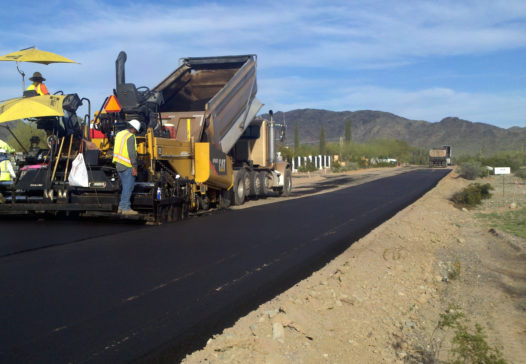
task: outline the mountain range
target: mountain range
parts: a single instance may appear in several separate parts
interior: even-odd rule
[[[514,127],[506,129],[488,124],[463,120],[456,117],[447,117],[438,122],[432,122],[407,119],[388,112],[366,110],[337,112],[317,109],[299,109],[286,112],[274,112],[274,121],[287,124],[285,144],[294,145],[294,135],[295,123],[298,122],[298,133],[301,144],[319,144],[321,125],[324,126],[325,138],[327,142],[336,142],[345,137],[345,129],[347,121],[351,120],[352,141],[357,142],[379,139],[396,139],[406,141],[412,146],[428,149],[445,145],[450,145],[454,155],[458,156],[466,154],[480,154],[489,155],[499,151],[514,150],[526,150],[526,127]],[[9,133],[5,128],[0,128],[0,139],[7,140]],[[268,114],[260,115],[268,119]]]
[[[414,146],[428,149],[445,145],[451,145],[454,155],[473,154],[482,153],[486,155],[499,151],[526,149],[526,127],[514,127],[507,129],[488,124],[463,120],[456,117],[447,117],[438,122],[431,122],[420,120],[411,120],[387,112],[366,110],[337,112],[317,109],[299,109],[286,112],[274,112],[274,120],[281,123],[285,120],[287,127],[285,144],[294,145],[294,135],[295,123],[298,122],[298,133],[301,144],[319,143],[321,128],[323,123],[326,142],[338,142],[341,137],[345,138],[345,129],[347,121],[351,119],[351,126],[352,142],[363,142],[376,139],[396,139],[405,141]],[[268,119],[268,113],[261,116]]]

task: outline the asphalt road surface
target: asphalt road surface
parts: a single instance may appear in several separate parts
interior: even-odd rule
[[[160,362],[176,362],[186,354],[202,346],[211,335],[232,324],[238,318],[315,271],[344,250],[359,238],[431,189],[450,170],[418,170],[329,193],[193,218],[179,223],[151,226],[93,221],[34,221],[10,219],[0,222],[3,239],[0,246],[0,362],[45,362],[62,363],[151,361]]]

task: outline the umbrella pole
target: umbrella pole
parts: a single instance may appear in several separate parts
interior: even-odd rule
[[[24,93],[25,89],[25,81],[24,76],[25,78],[25,73],[19,69],[18,64],[18,62],[16,62],[16,66],[18,71],[22,76],[22,90]]]
[[[65,172],[64,177],[64,181],[66,181],[68,170],[70,157],[73,140],[73,134],[70,135],[70,140],[69,145],[67,158]]]
[[[65,137],[62,137],[61,142],[57,156],[57,157],[53,171],[51,178],[51,183],[54,179],[55,175],[58,164],[60,160],[61,153],[64,143],[64,141]]]

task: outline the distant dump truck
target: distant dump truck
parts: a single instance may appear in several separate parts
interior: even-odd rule
[[[429,168],[439,167],[443,167],[444,168],[452,164],[451,161],[451,146],[441,146],[443,147],[430,149],[429,154]]]

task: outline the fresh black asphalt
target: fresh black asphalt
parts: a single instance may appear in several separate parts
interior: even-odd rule
[[[103,223],[99,221],[57,221],[1,220],[0,227],[4,237],[0,246],[0,362],[78,363],[89,362],[174,362],[203,345],[210,336],[231,324],[238,318],[312,273],[344,250],[359,238],[434,187],[449,170],[419,170],[328,193],[240,210],[229,210],[176,223],[157,226]]]

